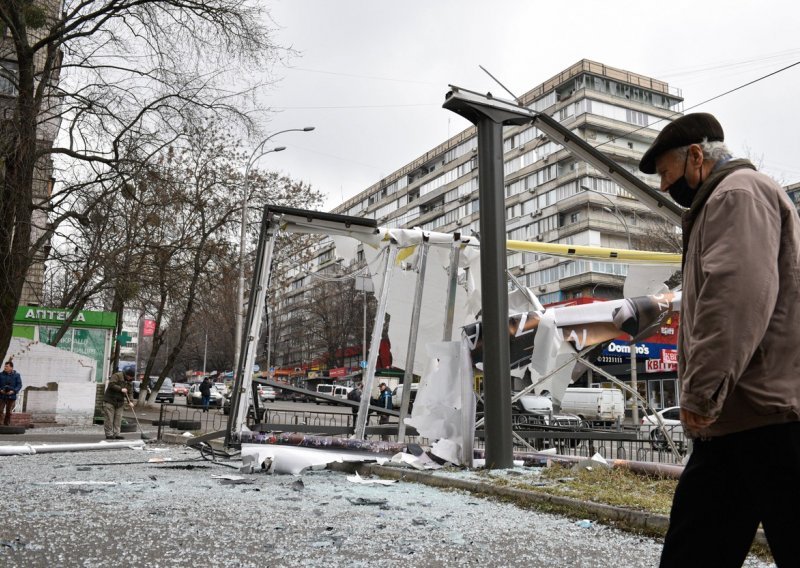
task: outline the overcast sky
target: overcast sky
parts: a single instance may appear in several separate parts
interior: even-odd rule
[[[686,109],[715,113],[724,127],[728,144],[736,156],[748,156],[783,184],[800,182],[800,65],[710,102],[702,102],[789,65],[800,61],[800,42],[797,38],[800,5],[792,1],[689,1],[655,2],[614,0],[543,2],[531,0],[268,0],[277,42],[300,53],[275,71],[280,80],[262,99],[274,110],[269,131],[316,126],[315,132],[281,134],[273,140],[288,150],[263,157],[259,167],[279,170],[324,192],[328,197],[324,210],[329,210],[470,125],[467,121],[441,107],[449,84],[508,97],[478,66],[483,65],[518,96],[584,58],[665,81],[682,90]]]

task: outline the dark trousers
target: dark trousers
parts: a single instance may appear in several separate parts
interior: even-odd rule
[[[742,566],[761,522],[777,567],[798,566],[800,559],[800,422],[760,428],[705,441],[701,440],[695,442],[693,451],[676,489],[660,564],[661,568],[719,567],[724,568]]]
[[[0,400],[0,418],[4,425],[10,425],[11,415],[15,407],[16,400],[10,399]]]

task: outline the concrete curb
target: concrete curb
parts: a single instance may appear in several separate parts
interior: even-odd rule
[[[668,516],[622,508],[526,490],[494,485],[487,483],[441,476],[416,470],[410,470],[365,463],[356,469],[363,477],[371,474],[384,478],[415,482],[434,487],[460,489],[477,495],[507,500],[525,506],[578,518],[585,518],[589,517],[602,522],[612,524],[617,528],[645,533],[652,536],[664,537],[670,522]],[[754,542],[767,548],[768,546],[763,530],[758,529]]]

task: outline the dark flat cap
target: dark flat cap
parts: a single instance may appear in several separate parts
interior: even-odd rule
[[[705,138],[709,141],[724,141],[724,135],[723,128],[714,116],[708,113],[692,113],[683,116],[673,121],[662,130],[642,158],[639,164],[639,168],[643,173],[650,174],[656,173],[655,160],[666,151],[694,144],[701,143]]]

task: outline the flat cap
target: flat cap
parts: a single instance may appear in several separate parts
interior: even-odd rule
[[[643,156],[639,164],[639,168],[643,173],[650,174],[656,173],[656,159],[666,151],[694,144],[701,143],[705,138],[709,141],[724,141],[724,135],[723,128],[714,116],[708,113],[691,113],[674,120],[663,129]]]

